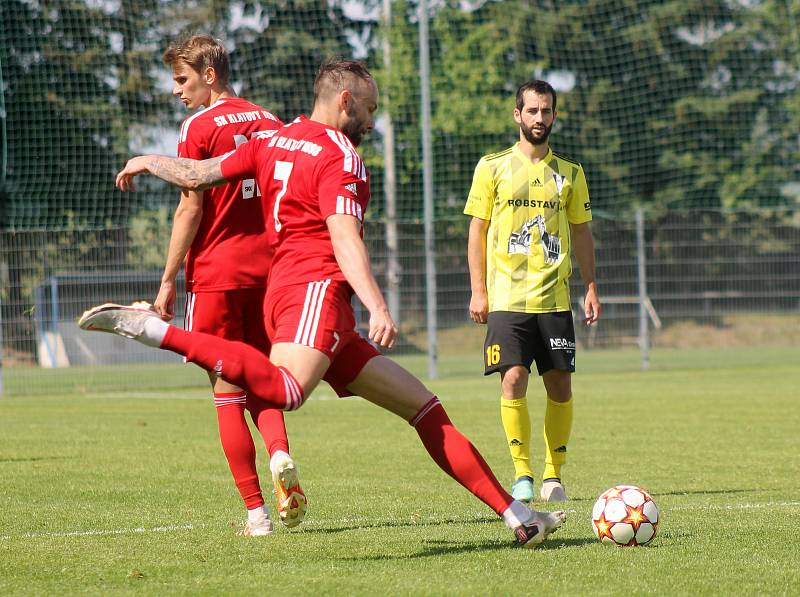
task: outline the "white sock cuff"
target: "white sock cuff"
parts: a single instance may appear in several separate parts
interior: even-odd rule
[[[141,339],[142,343],[154,347],[160,347],[163,340],[169,328],[169,324],[157,317],[148,317],[144,323],[143,332]]]
[[[512,530],[520,526],[529,522],[533,517],[533,513],[525,504],[515,499],[504,512],[502,516],[506,525]]]
[[[252,509],[248,509],[248,521],[251,523],[259,523],[263,521],[264,517],[269,518],[269,512],[265,504],[256,508]]]

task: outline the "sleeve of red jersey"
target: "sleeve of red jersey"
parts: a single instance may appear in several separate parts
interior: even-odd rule
[[[228,181],[239,180],[247,178],[254,178],[257,172],[257,166],[259,157],[267,148],[269,140],[255,138],[241,145],[234,150],[225,155],[220,164],[222,176]]]
[[[205,144],[203,132],[199,128],[201,123],[194,121],[190,118],[185,121],[181,128],[178,145],[178,157],[201,160],[209,157]]]
[[[339,158],[334,160],[330,160],[320,169],[318,192],[318,201],[321,217],[326,220],[330,215],[339,214],[351,215],[363,222],[363,213],[362,204],[365,197],[359,202],[358,192],[367,192],[362,178],[351,171],[361,169],[360,158],[358,162],[359,168],[348,167],[346,160]]]

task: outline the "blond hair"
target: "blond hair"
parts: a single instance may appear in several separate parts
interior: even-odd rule
[[[205,34],[197,34],[179,41],[169,47],[162,56],[164,63],[174,68],[177,63],[184,63],[200,74],[208,67],[214,68],[218,81],[223,85],[228,85],[230,74],[230,63],[228,53],[221,41]]]

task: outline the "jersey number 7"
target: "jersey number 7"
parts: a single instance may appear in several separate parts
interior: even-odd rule
[[[282,226],[278,216],[280,203],[287,190],[288,183],[293,167],[293,162],[280,161],[276,161],[273,179],[283,182],[282,183],[282,187],[276,196],[273,213],[275,226],[275,231],[280,231]]]

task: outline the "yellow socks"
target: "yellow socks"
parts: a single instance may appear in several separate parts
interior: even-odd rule
[[[565,463],[567,454],[567,445],[571,431],[573,416],[573,399],[563,403],[556,402],[548,397],[546,407],[544,422],[545,464],[543,479],[557,478],[561,480],[561,466]]]
[[[529,411],[526,397],[508,400],[501,397],[501,418],[515,470],[515,479],[524,476],[534,477],[530,467],[530,449],[531,429]]]

